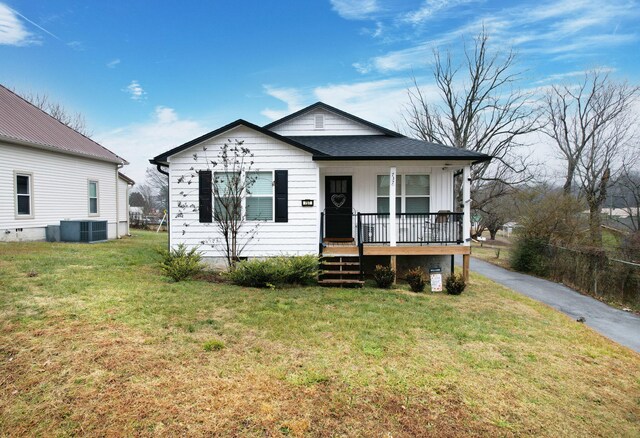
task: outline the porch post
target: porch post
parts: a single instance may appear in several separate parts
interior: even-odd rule
[[[391,167],[390,170],[389,202],[389,240],[392,247],[396,246],[396,204],[396,167]]]
[[[323,216],[322,218],[321,199],[321,176],[320,167],[316,164],[314,171],[316,180],[316,184],[314,196],[315,196],[315,204],[314,209],[316,220],[320,220],[316,228],[318,237],[317,241],[319,241],[322,245],[323,233],[322,224]]]
[[[471,201],[470,188],[471,184],[470,177],[470,165],[466,165],[463,170],[463,237],[463,245],[470,247],[471,243],[471,238],[470,234],[471,230]],[[463,276],[466,282],[469,278],[469,262],[470,254],[463,254]]]

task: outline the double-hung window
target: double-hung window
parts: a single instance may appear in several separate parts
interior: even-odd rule
[[[430,204],[429,200],[430,194],[430,179],[429,175],[406,174],[396,176],[396,213],[428,213],[430,210]],[[390,175],[377,175],[377,213],[389,213],[389,205]]]
[[[99,189],[97,181],[88,181],[88,205],[89,215],[99,215]]]
[[[33,216],[32,178],[32,175],[27,173],[16,173],[15,176],[16,211],[16,216],[19,218],[32,218]]]
[[[230,172],[214,172],[214,217],[218,220],[224,220],[234,215],[236,219],[241,217],[242,211],[241,193],[238,192],[242,187],[241,174]]]
[[[429,200],[430,190],[430,180],[429,175],[405,175],[404,200],[404,208],[403,212],[408,213],[428,213],[430,206]]]
[[[272,172],[247,172],[246,177],[247,194],[246,201],[246,219],[250,221],[273,221],[273,179]]]
[[[390,213],[389,207],[390,177],[389,175],[377,175],[377,213]],[[401,210],[402,179],[401,175],[396,175],[396,212],[400,214]]]

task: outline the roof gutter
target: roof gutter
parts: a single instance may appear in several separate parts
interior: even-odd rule
[[[164,175],[169,176],[169,173],[161,168],[162,167],[167,167],[168,169],[168,165],[166,164],[158,163],[156,162],[152,164],[156,164],[157,171]]]
[[[409,161],[414,160],[419,161],[423,161],[427,160],[432,161],[438,160],[439,161],[470,161],[474,164],[490,160],[491,156],[483,157],[462,157],[440,156],[314,156],[313,161],[387,161],[391,160],[404,161]]]

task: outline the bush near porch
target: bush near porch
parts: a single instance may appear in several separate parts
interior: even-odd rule
[[[156,250],[167,236],[138,231],[133,238],[93,245],[37,243],[0,244],[0,431],[9,436],[72,435],[363,436],[458,436],[463,435],[636,436],[640,419],[640,357],[547,307],[474,275],[461,296],[410,293],[406,287],[391,290],[306,287],[265,290],[197,280],[172,283],[160,274]]]

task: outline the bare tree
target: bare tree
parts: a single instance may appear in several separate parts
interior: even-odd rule
[[[156,205],[162,210],[168,210],[168,197],[169,193],[168,188],[168,176],[160,173],[153,167],[147,167],[145,174],[145,184],[149,185],[154,190],[154,200]]]
[[[510,186],[528,181],[532,178],[527,156],[520,154],[523,136],[536,130],[536,111],[531,102],[531,94],[520,91],[516,86],[521,77],[521,73],[512,71],[515,64],[515,54],[511,50],[502,57],[501,52],[489,53],[489,36],[484,30],[475,38],[472,49],[465,45],[463,64],[455,67],[452,53],[448,51],[443,56],[438,50],[434,51],[433,75],[440,94],[440,103],[430,103],[414,77],[414,85],[408,92],[410,101],[403,114],[404,120],[413,134],[424,140],[491,155],[494,160],[474,166],[472,170],[472,209],[483,211],[483,206],[493,198],[507,193]],[[488,183],[492,185],[486,190],[491,191],[491,196],[478,197],[473,195],[486,188]],[[457,182],[458,196],[461,197],[460,182]]]
[[[519,230],[519,237],[526,239],[537,239],[547,243],[565,245],[574,245],[582,243],[586,223],[584,216],[580,214],[584,209],[584,201],[569,195],[564,194],[563,190],[544,184],[521,188],[515,196],[515,213],[521,226]]]
[[[515,192],[514,188],[509,186],[501,187],[494,187],[495,185],[504,185],[499,182],[493,182],[486,185],[476,193],[477,202],[483,205],[481,218],[478,225],[477,235],[481,234],[485,229],[489,231],[491,240],[495,240],[498,231],[507,221],[516,219],[514,206],[515,204],[514,198]],[[500,192],[502,196],[494,196],[495,192]]]
[[[581,83],[577,85],[559,85],[551,87],[544,100],[544,110],[543,131],[554,140],[555,145],[567,162],[567,173],[564,189],[566,194],[571,193],[573,183],[576,178],[580,185],[580,192],[585,198],[589,207],[591,244],[598,247],[602,245],[601,222],[601,209],[606,198],[609,185],[620,169],[624,151],[628,148],[636,134],[632,106],[640,92],[640,87],[631,86],[625,82],[619,83],[613,82],[606,72],[595,70],[586,73]]]
[[[87,127],[86,120],[83,114],[78,112],[74,113],[69,111],[59,103],[51,101],[51,100],[47,94],[30,93],[22,93],[12,90],[17,94],[24,99],[40,109],[44,111],[57,120],[87,137],[91,137],[91,133]]]
[[[640,160],[631,160],[633,161],[623,163],[622,168],[613,188],[611,195],[615,205],[623,209],[628,217],[616,221],[627,228],[632,232],[636,232],[640,231],[640,172],[639,170]]]
[[[135,201],[137,205],[131,205],[134,206],[138,206],[142,207],[144,216],[149,215],[152,209],[156,207],[155,197],[155,192],[153,188],[146,182],[142,184],[136,184],[133,190],[132,195],[137,192],[138,196],[135,196]]]
[[[577,84],[559,85],[552,86],[544,98],[542,125],[542,131],[553,140],[562,157],[566,160],[567,172],[563,189],[566,194],[570,194],[575,180],[578,167],[584,152],[597,141],[596,137],[603,131],[607,131],[619,118],[625,118],[638,92],[638,87],[632,87],[625,83],[617,84],[611,82],[608,73],[596,70],[586,73],[581,83]]]
[[[221,249],[226,259],[229,268],[233,268],[246,247],[253,239],[258,229],[258,224],[246,228],[247,217],[242,207],[256,180],[250,174],[253,164],[253,155],[249,149],[243,146],[244,142],[236,139],[232,142],[224,143],[218,151],[216,158],[209,158],[208,146],[203,146],[201,151],[193,154],[194,161],[202,163],[207,167],[198,166],[200,169],[212,171],[214,176],[211,187],[213,202],[213,222],[217,228],[221,237],[214,237],[202,240],[200,244],[207,245]],[[177,181],[178,186],[189,186],[198,178],[194,165],[189,173],[179,177]],[[184,210],[198,211],[198,206],[179,201],[176,218],[184,218]],[[186,189],[179,193],[185,198],[190,195],[190,191]],[[183,226],[188,227],[189,223],[184,221]]]

